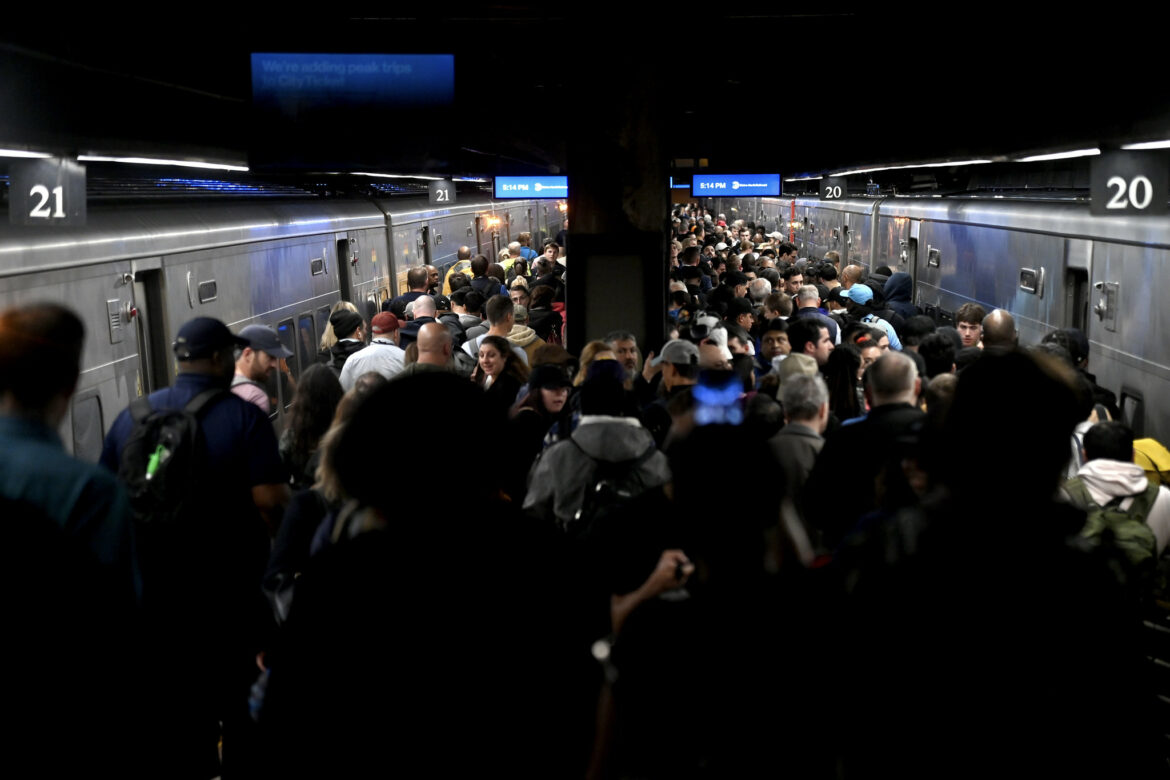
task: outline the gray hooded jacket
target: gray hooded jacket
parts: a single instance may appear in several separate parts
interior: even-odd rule
[[[638,460],[654,442],[652,435],[634,418],[589,415],[582,418],[570,441],[557,442],[539,457],[530,473],[524,509],[530,513],[548,520],[555,519],[562,528],[572,521],[584,502],[585,490],[593,486],[596,461],[620,462]],[[670,480],[670,472],[667,459],[660,451],[656,451],[638,466],[641,483],[647,489],[659,486]]]

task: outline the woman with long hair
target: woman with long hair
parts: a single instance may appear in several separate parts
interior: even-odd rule
[[[331,322],[327,319],[320,339],[318,357],[318,361],[325,364],[329,363],[332,358],[331,349],[339,340],[334,331]],[[344,309],[355,313],[359,313],[356,306],[350,302],[342,300],[335,303],[330,309],[330,317],[339,311]]]
[[[514,351],[507,340],[499,336],[489,335],[484,337],[479,347],[478,363],[472,374],[472,379],[483,388],[502,410],[511,409],[521,389],[527,381],[529,372],[528,367]]]
[[[328,367],[318,364],[309,367],[301,376],[289,412],[288,422],[279,442],[280,455],[291,476],[290,481],[294,490],[299,490],[311,485],[314,479],[309,465],[321,439],[332,423],[337,406],[344,393],[337,378]]]
[[[528,391],[512,409],[509,422],[510,437],[514,452],[507,465],[506,490],[515,502],[522,502],[528,473],[534,460],[543,448],[543,440],[550,429],[570,415],[568,403],[572,383],[566,370],[561,365],[546,363],[533,368],[528,381]]]

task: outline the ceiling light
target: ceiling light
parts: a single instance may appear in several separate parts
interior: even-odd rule
[[[971,160],[964,160],[914,164],[898,165],[875,167],[849,170],[831,174],[835,176],[843,176],[881,171],[924,168],[953,167],[990,163],[994,160],[984,159],[973,159]]]
[[[1170,139],[1144,142],[1122,145],[1120,149],[1127,150],[1144,150],[1163,149],[1170,148]]]
[[[819,180],[823,178],[823,176],[805,176],[789,178],[784,179],[784,181],[789,182],[804,181]]]
[[[411,175],[391,174],[368,172],[354,171],[353,175],[381,178],[400,179],[416,179],[442,181],[443,177],[427,175]]]
[[[32,158],[41,159],[53,157],[47,153],[23,150],[5,149],[0,149],[0,157],[15,158]]]
[[[1056,153],[1036,155],[1018,158],[1014,161],[1018,162],[1030,162],[1056,160],[1098,155],[1101,153],[1099,148],[1090,148]]]
[[[172,166],[246,172],[250,169],[246,166],[200,161],[134,157],[124,157],[89,155],[78,155],[77,160],[85,162],[108,162]]]

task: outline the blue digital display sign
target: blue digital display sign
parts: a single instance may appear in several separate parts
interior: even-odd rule
[[[536,177],[502,176],[494,178],[494,189],[495,197],[500,199],[511,198],[544,198],[555,199],[568,197],[568,176],[546,176]]]
[[[718,196],[723,195],[750,196],[779,196],[781,192],[781,183],[780,174],[760,174],[694,175],[692,181],[692,196]]]
[[[253,100],[259,104],[277,103],[285,110],[292,108],[309,109],[330,106],[427,107],[449,106],[454,102],[454,54],[350,54],[253,53],[251,57]]]

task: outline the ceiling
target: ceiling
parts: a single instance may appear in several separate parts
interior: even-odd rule
[[[671,159],[706,159],[711,170],[776,171],[791,175],[890,163],[985,157],[1170,137],[1170,95],[1160,86],[1163,52],[1146,25],[1098,16],[1048,17],[1003,7],[944,8],[881,10],[828,3],[802,13],[750,2],[736,13],[684,14],[675,7],[606,14],[604,5],[565,11],[536,5],[448,4],[437,10],[368,14],[329,12],[293,19],[290,11],[197,13],[189,18],[125,16],[0,31],[0,143],[70,153],[98,151],[245,161],[266,149],[251,120],[250,53],[255,51],[456,53],[456,106],[438,134],[409,118],[370,131],[382,140],[377,153],[316,138],[297,139],[313,158],[309,166],[475,176],[506,172],[572,171],[572,145],[588,138],[590,122],[606,122],[608,105],[592,106],[599,77],[613,103],[650,93],[656,103],[648,126]],[[361,115],[341,120],[360,126]]]

